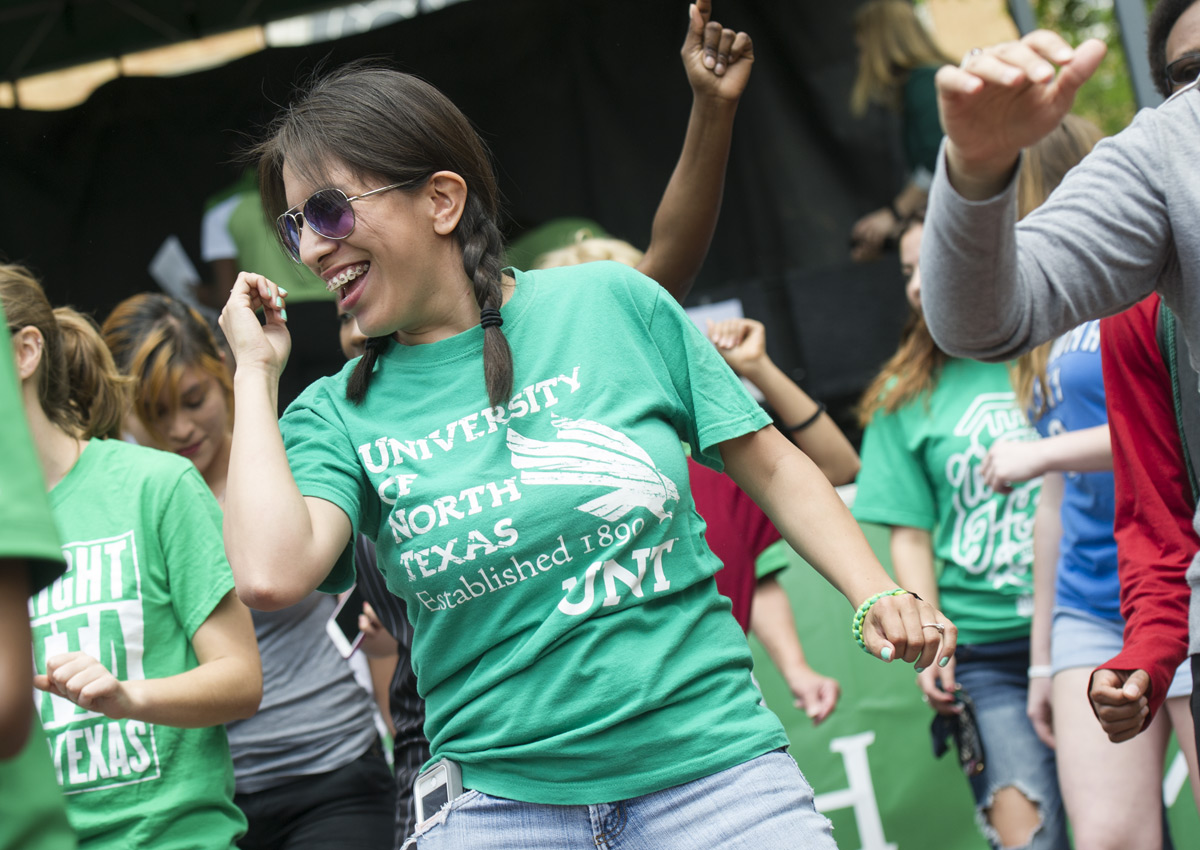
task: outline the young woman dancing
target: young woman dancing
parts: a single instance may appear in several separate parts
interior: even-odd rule
[[[223,723],[252,716],[259,704],[262,679],[250,615],[233,591],[233,578],[222,547],[219,509],[193,466],[185,460],[113,439],[126,412],[127,386],[91,321],[70,309],[52,310],[38,282],[24,268],[0,265],[0,297],[9,320],[26,415],[43,470],[69,570],[30,603],[40,720],[48,735],[71,821],[84,848],[230,848],[245,830],[245,818],[233,803],[233,774]]]
[[[286,248],[328,282],[369,339],[364,356],[305,392],[276,425],[273,399],[289,346],[283,297],[269,280],[242,273],[220,320],[236,357],[236,417],[226,501],[226,541],[242,595],[254,608],[282,608],[315,589],[340,590],[352,579],[351,542],[358,529],[374,538],[389,589],[406,599],[415,634],[412,652],[434,757],[459,764],[465,790],[417,828],[419,847],[606,846],[618,832],[629,847],[833,845],[827,820],[813,808],[811,790],[784,751],[787,737],[752,685],[747,643],[714,589],[717,562],[703,545],[688,489],[682,438],[705,464],[726,469],[767,511],[783,534],[861,610],[857,629],[870,653],[929,666],[951,657],[957,632],[931,605],[895,588],[820,471],[780,435],[672,298],[655,283],[615,262],[511,275],[501,270],[496,184],[487,152],[463,115],[440,92],[408,75],[354,66],[318,81],[279,117],[259,151],[261,184]]]
[[[394,782],[382,752],[370,696],[356,683],[351,669],[325,631],[336,604],[333,597],[315,593],[277,612],[252,612],[263,669],[263,699],[256,716],[227,725],[236,783],[235,802],[248,817],[248,833],[239,843],[240,850],[263,850],[337,847],[382,850],[393,847]],[[126,417],[126,429],[139,443],[179,454],[192,462],[218,501],[224,501],[229,468],[229,444],[233,428],[232,381],[210,329],[195,311],[163,294],[141,294],[122,301],[104,322],[103,334],[119,369],[134,380],[132,414]]]
[[[1022,483],[1004,495],[984,483],[981,467],[990,445],[998,439],[1031,439],[1036,437],[1016,406],[1006,366],[949,357],[935,345],[919,309],[920,273],[917,263],[922,227],[914,224],[901,240],[901,254],[913,309],[899,349],[864,394],[861,416],[865,429],[854,514],[861,520],[891,527],[891,552],[897,580],[948,609],[960,626],[963,643],[953,664],[920,672],[916,681],[931,708],[950,719],[964,712],[963,694],[972,702],[983,749],[982,759],[964,766],[977,804],[979,824],[993,848],[1058,848],[1067,846],[1064,815],[1056,778],[1054,754],[1037,736],[1026,714],[1032,604],[1033,521],[1039,482]]]

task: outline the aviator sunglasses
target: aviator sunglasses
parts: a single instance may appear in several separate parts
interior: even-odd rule
[[[279,215],[276,220],[276,229],[282,244],[294,261],[300,264],[300,234],[303,224],[307,223],[317,234],[325,238],[339,240],[347,238],[354,230],[356,223],[352,202],[392,189],[399,188],[404,184],[396,183],[349,197],[340,189],[328,188],[317,191],[303,202]]]

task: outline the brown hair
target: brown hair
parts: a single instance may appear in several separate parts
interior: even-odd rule
[[[180,404],[179,385],[184,368],[197,368],[217,380],[231,411],[233,403],[233,386],[212,331],[197,312],[181,302],[162,294],[144,293],[125,299],[110,314],[102,326],[103,338],[121,371],[137,381],[133,399],[133,411],[142,425],[158,442],[165,443],[166,439],[157,425],[162,418],[157,409],[158,401],[165,395],[168,399],[168,413],[173,414]]]
[[[1081,161],[1105,134],[1090,121],[1069,113],[1054,130],[1026,150],[1017,181],[1018,219],[1023,218],[1042,204],[1062,181],[1068,171]],[[1013,385],[1018,406],[1023,410],[1032,410],[1035,384],[1040,388],[1042,403],[1039,409],[1031,411],[1035,420],[1043,414],[1048,396],[1046,371],[1053,339],[1040,345],[1019,357],[1010,369],[1010,379]]]
[[[463,266],[480,308],[500,309],[503,242],[498,226],[499,192],[488,151],[464,115],[439,90],[415,77],[392,70],[353,63],[311,83],[271,124],[266,139],[251,151],[259,160],[259,179],[264,207],[272,219],[287,209],[282,173],[283,166],[316,182],[327,182],[329,166],[342,163],[357,177],[372,177],[412,192],[425,185],[432,175],[444,169],[459,174],[467,185],[467,198],[455,235],[462,249]],[[513,379],[512,352],[500,327],[486,327],[483,356],[486,387],[491,404],[499,405],[510,396]],[[358,403],[364,397],[379,353],[388,345],[389,337],[368,339],[364,356],[360,359],[348,383],[347,398]]]
[[[891,415],[919,396],[932,391],[949,356],[936,345],[921,313],[913,308],[902,332],[899,347],[864,392],[859,404],[859,421],[862,428],[867,426],[880,409]]]
[[[39,401],[46,416],[53,424],[73,436],[86,438],[118,436],[128,405],[130,380],[119,373],[91,318],[68,307],[52,309],[40,283],[27,268],[14,264],[2,264],[0,268],[0,300],[7,316],[9,329],[14,332],[27,327],[37,328],[43,340],[43,351],[37,379]]]
[[[864,115],[870,103],[877,103],[892,109],[900,108],[900,92],[909,72],[916,68],[934,65],[939,66],[950,62],[917,16],[910,0],[871,0],[859,8],[854,17],[856,39],[859,43],[859,70],[852,90],[850,106],[853,115]]]

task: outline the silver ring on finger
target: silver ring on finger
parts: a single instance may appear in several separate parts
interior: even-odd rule
[[[945,628],[944,624],[936,623],[925,623],[920,626],[923,628],[933,628],[937,630],[941,634],[945,634]]]
[[[969,60],[983,53],[983,49],[979,47],[974,47],[966,53],[960,63],[960,68],[965,68]]]

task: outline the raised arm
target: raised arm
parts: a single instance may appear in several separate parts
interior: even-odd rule
[[[805,454],[796,450],[773,426],[719,444],[728,474],[765,512],[791,546],[857,607],[874,595],[894,589],[896,584],[881,566],[852,516],[814,463]],[[957,630],[934,606],[909,594],[882,597],[869,608],[862,634],[870,652],[886,661],[898,657],[922,667],[949,663],[956,644]],[[939,632],[921,625],[938,622],[944,626],[944,644],[938,645]]]
[[[734,371],[758,387],[768,404],[782,422],[791,441],[810,457],[834,487],[853,481],[860,467],[858,454],[830,416],[771,360],[766,351],[765,328],[762,323],[751,319],[731,319],[716,323],[709,322],[708,335],[721,355]]]
[[[690,25],[681,53],[694,98],[681,154],[654,218],[650,243],[638,270],[657,281],[680,302],[686,296],[706,256],[719,214],[737,104],[749,79],[754,56],[751,38],[744,32],[736,33],[711,19],[711,0],[698,0],[689,7]]]
[[[941,347],[951,354],[991,360],[1008,359],[1089,319],[1117,312],[1148,294],[1156,283],[1171,236],[1165,204],[1152,174],[1159,155],[1152,133],[1156,116],[1143,114],[1128,130],[1101,143],[1063,182],[1048,201],[1016,226],[1015,168],[1021,151],[1054,129],[1071,106],[1076,89],[1091,75],[1104,53],[1104,45],[1092,40],[1073,50],[1055,34],[1041,31],[968,57],[962,67],[944,66],[937,74],[940,106],[947,139],[933,184],[922,249],[923,306],[931,331]]]
[[[320,585],[350,541],[352,525],[344,512],[328,501],[302,496],[291,472],[276,417],[278,381],[292,344],[286,326],[286,311],[279,288],[261,275],[240,273],[219,321],[236,359],[234,386],[236,412],[224,509],[224,540],[239,596],[249,607],[273,611],[298,602]],[[254,311],[263,308],[267,323],[260,325]]]

